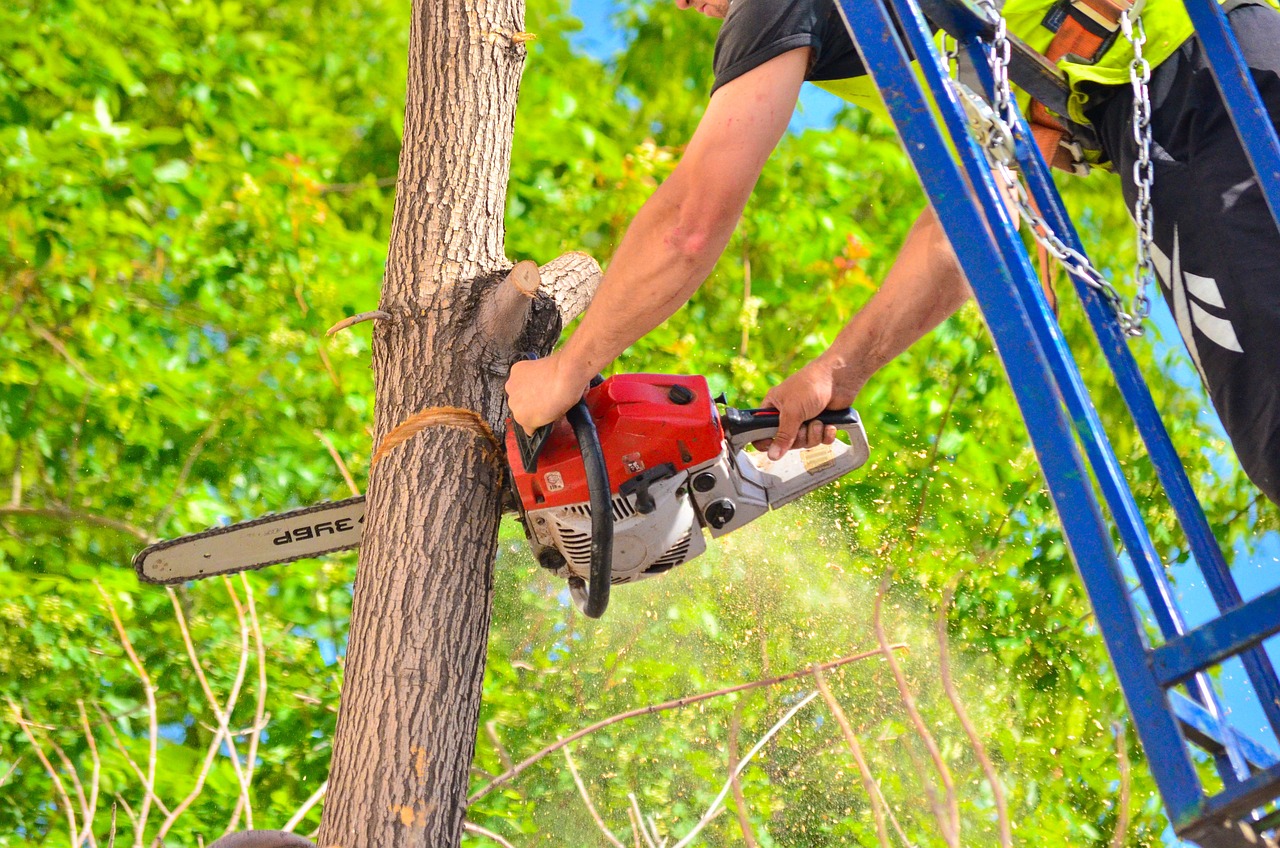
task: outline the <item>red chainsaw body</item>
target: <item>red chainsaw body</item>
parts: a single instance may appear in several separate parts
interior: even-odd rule
[[[616,495],[621,485],[644,471],[669,463],[679,472],[712,461],[725,449],[723,429],[705,377],[699,376],[643,374],[623,374],[612,377],[587,391],[585,400],[597,428],[608,471],[612,495]],[[565,418],[556,423],[539,456],[534,474],[525,471],[510,423],[507,434],[507,451],[516,489],[526,512],[589,502],[590,498],[584,465],[572,428]]]

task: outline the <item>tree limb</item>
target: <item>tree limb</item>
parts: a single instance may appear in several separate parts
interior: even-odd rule
[[[614,715],[579,730],[537,752],[470,794],[467,800],[469,804],[473,803],[514,778],[541,759],[567,745],[608,726],[633,718],[687,706],[707,700],[739,692],[775,685],[811,675],[814,668],[828,670],[877,656],[883,656],[885,651],[904,650],[909,646],[903,644],[885,645],[879,649],[860,653],[780,676],[684,697],[659,704],[642,707]]]
[[[600,283],[602,275],[599,265],[594,258],[584,252],[569,252],[540,267],[541,284],[538,291],[553,300],[565,326],[584,311],[591,301]]]
[[[11,505],[0,506],[0,515],[8,515],[50,518],[70,523],[78,523],[89,524],[115,530],[135,537],[142,541],[149,543],[155,540],[151,535],[129,523],[108,517],[74,510],[62,505],[42,508]]]
[[[940,654],[940,673],[944,690],[951,703],[992,790],[998,817],[1001,848],[1011,848],[1013,840],[1007,802],[999,777],[981,739],[960,698],[951,673],[947,624],[947,612],[953,601],[955,585],[954,581],[944,590],[943,601],[938,613],[936,628]]]
[[[920,714],[904,673],[889,647],[883,623],[882,609],[884,597],[891,583],[893,571],[889,570],[882,581],[876,596],[874,607],[874,628],[877,639],[883,650],[886,661],[894,677],[902,702],[917,735],[925,746],[943,783],[946,796],[946,810],[937,810],[939,824],[945,840],[953,848],[959,848],[959,813],[957,796],[951,774],[934,738]]]
[[[878,839],[882,848],[889,848],[890,844],[885,826],[885,818],[882,806],[883,800],[877,783],[869,768],[860,743],[845,713],[831,692],[823,674],[820,670],[815,670],[814,677],[818,689],[841,730],[848,748],[859,770],[860,779],[871,806]]]
[[[571,755],[569,746],[565,746],[562,750],[572,776],[587,809],[593,820],[608,842],[617,848],[625,848],[605,823],[592,802]]]

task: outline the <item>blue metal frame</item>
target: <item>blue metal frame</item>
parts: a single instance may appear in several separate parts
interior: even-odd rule
[[[963,110],[948,85],[925,18],[913,0],[838,0],[838,7],[886,103],[928,195],[968,277],[1007,372],[1039,458],[1079,572],[1089,595],[1151,768],[1177,832],[1210,847],[1244,845],[1254,810],[1280,798],[1280,764],[1263,748],[1229,727],[1205,669],[1240,654],[1273,729],[1280,736],[1280,681],[1260,641],[1280,627],[1280,589],[1245,605],[1124,338],[1103,300],[1081,279],[1074,279],[1092,325],[1188,539],[1188,544],[1223,617],[1188,633],[1171,591],[1164,563],[1156,549],[981,150],[971,138]],[[1280,209],[1280,147],[1258,97],[1249,75],[1231,62],[1230,49],[1239,50],[1213,0],[1185,0],[1206,7],[1191,16],[1216,16],[1224,30],[1204,39],[1207,51],[1228,57],[1214,62],[1214,70],[1275,211]],[[1083,248],[1023,120],[1018,129],[1017,155],[1034,200],[1060,238],[1082,253]],[[945,24],[971,55],[990,96],[984,36],[992,26],[969,2],[954,0],[946,7]],[[1152,651],[1139,614],[1130,597],[1099,498],[1100,493],[1136,573],[1165,644]],[[1188,740],[1215,758],[1225,788],[1207,798],[1191,757]],[[927,96],[911,67],[910,55],[918,57],[933,100]],[[1190,700],[1168,689],[1186,681]],[[937,15],[939,0],[919,0]],[[1214,37],[1230,42],[1219,49]]]

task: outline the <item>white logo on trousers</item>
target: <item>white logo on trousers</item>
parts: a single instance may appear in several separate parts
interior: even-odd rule
[[[1158,274],[1165,280],[1172,293],[1172,308],[1177,325],[1198,370],[1203,374],[1199,352],[1192,331],[1193,326],[1207,338],[1224,349],[1236,352],[1243,352],[1232,323],[1207,311],[1202,304],[1221,309],[1226,309],[1217,280],[1183,271],[1181,264],[1180,234],[1175,226],[1172,260],[1152,243],[1153,256]]]

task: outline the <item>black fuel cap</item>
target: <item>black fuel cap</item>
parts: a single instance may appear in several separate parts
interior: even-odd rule
[[[692,402],[696,397],[693,391],[683,385],[672,385],[668,392],[668,397],[671,402],[680,405],[686,405]]]

